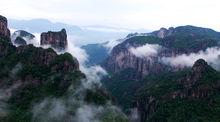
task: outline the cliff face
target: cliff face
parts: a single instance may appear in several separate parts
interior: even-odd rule
[[[104,65],[105,68],[109,71],[115,73],[117,73],[126,69],[133,68],[136,72],[135,78],[137,79],[141,79],[148,75],[153,74],[158,74],[165,71],[177,71],[184,67],[171,67],[167,65],[164,64],[161,60],[162,57],[174,57],[183,54],[188,53],[187,50],[183,50],[175,49],[164,48],[159,51],[157,55],[153,56],[142,57],[138,57],[131,52],[130,49],[130,48],[135,47],[140,47],[144,45],[138,44],[132,44],[129,42],[125,42],[115,47],[108,58],[107,59]]]
[[[218,97],[220,85],[220,73],[215,70],[206,63],[203,59],[198,59],[193,66],[190,71],[185,72],[180,72],[172,76],[166,76],[162,77],[157,80],[150,79],[149,81],[150,83],[142,88],[143,91],[139,91],[140,96],[137,104],[141,119],[142,122],[149,121],[163,121],[167,120],[178,121],[188,121],[193,118],[194,120],[198,120],[201,116],[204,116],[203,120],[207,119],[209,115],[205,113],[210,113],[214,114],[219,111],[212,110],[214,106],[218,106],[220,103],[220,101],[215,99]],[[191,115],[188,118],[183,115]],[[170,77],[169,80],[166,78]],[[202,114],[200,113],[205,112]],[[215,115],[210,115],[213,116]],[[214,117],[213,120],[214,122]]]
[[[204,50],[210,47],[219,45],[220,35],[219,33],[208,29],[199,28],[195,27],[188,26],[184,27],[171,28],[167,29],[163,28],[158,31],[153,32],[148,34],[148,36],[136,36],[129,38],[122,43],[113,48],[112,52],[103,65],[107,70],[113,73],[119,72],[125,69],[131,68],[135,70],[139,76],[137,76],[137,79],[140,79],[150,74],[158,74],[166,70],[169,71],[174,70],[172,71],[177,71],[184,67],[170,67],[161,62],[161,57],[174,57],[183,54],[197,53],[201,50]],[[139,57],[135,55],[129,50],[132,48],[136,48],[144,46],[145,44],[149,44],[158,45],[162,47],[157,53],[157,55],[143,57]]]
[[[49,45],[54,48],[58,50],[65,50],[67,46],[67,36],[66,31],[67,30],[63,29],[62,30],[58,32],[54,32],[50,31],[46,33],[42,33],[41,36],[41,41],[40,39],[41,45]]]
[[[10,39],[10,30],[8,29],[8,25],[7,18],[4,17],[0,15],[0,36],[4,37],[8,39]]]
[[[137,57],[133,54],[127,49],[124,50],[119,52],[115,50],[111,53],[111,57],[108,58],[106,64],[105,63],[105,68],[109,71],[116,73],[121,71],[125,69],[129,69],[130,68],[135,70],[136,71],[137,71],[135,75],[136,79],[140,79],[147,75],[152,74],[157,74],[163,71],[165,71],[164,70],[166,66],[163,64],[159,62],[159,58],[158,57],[142,58]]]

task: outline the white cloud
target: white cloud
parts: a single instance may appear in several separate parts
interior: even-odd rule
[[[98,85],[102,86],[101,85],[100,81],[103,76],[107,75],[107,73],[102,67],[98,65],[94,66],[88,66],[86,65],[86,61],[88,61],[88,56],[85,50],[79,47],[74,45],[74,41],[72,40],[68,40],[68,47],[66,51],[67,52],[68,52],[78,60],[80,65],[80,69],[86,76],[86,80],[82,81],[83,83],[83,87],[88,88],[92,88],[93,84]]]
[[[99,122],[98,118],[97,120],[97,115],[98,115],[102,112],[104,108],[100,106],[83,105],[83,106],[79,108],[76,112],[76,116],[75,121],[80,122]]]
[[[55,0],[51,1],[39,0],[12,0],[2,0],[1,3],[0,13],[8,17],[13,18],[25,19],[38,18],[45,18],[49,19],[53,21],[61,21],[66,23],[70,23],[76,25],[84,25],[82,26],[91,25],[111,25],[132,28],[138,28],[157,29],[163,26],[167,27],[171,26],[186,25],[190,24],[199,26],[210,27],[220,30],[219,22],[220,20],[220,15],[216,14],[217,11],[220,11],[220,6],[219,8],[220,0],[212,0],[210,3],[210,0],[145,0],[91,0]],[[37,4],[42,3],[44,4]]]
[[[101,82],[100,81],[102,77],[107,75],[107,73],[101,66],[97,65],[98,66],[89,66],[91,67],[82,66],[80,70],[84,73],[85,73],[87,78],[86,81],[83,81],[83,86],[86,88],[91,88],[94,86],[92,85],[97,85],[101,86]]]
[[[104,118],[109,117],[107,118],[113,121],[114,121],[116,117],[120,116],[120,117],[125,119],[127,118],[125,114],[123,114],[121,110],[115,106],[111,105],[111,103],[108,103],[105,105],[100,106],[91,104],[87,104],[81,99],[79,100],[72,96],[68,96],[68,98],[67,99],[57,98],[47,98],[40,102],[34,105],[32,109],[33,116],[32,119],[33,122],[39,121],[39,122],[43,121],[44,122],[50,122],[52,121],[59,122],[100,122]]]
[[[103,46],[105,47],[109,50],[109,54],[113,48],[117,45],[124,41],[124,39],[119,39],[117,40],[111,40],[104,44]]]
[[[34,33],[33,35],[36,37],[32,39],[31,40],[29,36],[25,37],[22,38],[26,41],[27,44],[32,44],[36,47],[40,47],[40,33]],[[11,33],[12,37],[11,38],[13,43],[14,41],[16,38],[16,37],[20,35],[20,32],[15,32],[18,30],[11,28],[10,29]],[[13,45],[18,46],[16,44]]]
[[[135,47],[132,47],[128,50],[136,56],[142,58],[151,56],[155,56],[159,53],[158,52],[162,47],[160,45],[156,44],[146,44],[144,45],[139,47],[133,48]]]
[[[163,60],[161,61],[172,66],[180,66],[185,67],[185,66],[189,67],[193,65],[195,61],[202,58],[202,59],[206,60],[206,61],[217,69],[219,69],[218,66],[220,63],[217,62],[219,62],[220,54],[220,48],[218,47],[211,47],[213,48],[208,48],[204,51],[200,51],[197,53],[184,54],[176,56],[177,57],[164,57],[160,60]]]
[[[75,46],[74,41],[69,41],[68,39],[68,46],[66,52],[68,52],[74,56],[79,62],[81,66],[84,66],[86,61],[88,60],[88,56],[85,50],[84,50],[77,46]]]

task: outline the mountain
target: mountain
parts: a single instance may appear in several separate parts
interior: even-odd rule
[[[163,33],[164,29],[162,29],[158,31],[150,33],[149,36],[136,36],[129,38],[122,43],[113,48],[113,49],[110,55],[106,61],[104,65],[107,70],[114,73],[119,72],[123,70],[129,68],[133,68],[136,72],[137,70],[137,78],[142,78],[147,75],[150,74],[155,74],[159,73],[163,70],[165,66],[159,62],[159,58],[164,56],[169,57],[170,57],[183,54],[189,54],[193,52],[199,52],[200,50],[204,50],[210,47],[218,46],[219,44],[220,37],[220,33],[210,29],[201,28],[197,27],[189,26],[181,26],[183,27],[178,27],[174,29],[167,36],[163,34],[164,38],[160,38],[161,34],[158,38],[158,33]],[[156,48],[160,46],[161,48],[162,49],[158,49],[157,55],[152,55],[145,57],[141,57],[136,55],[132,53],[131,48],[137,48],[145,45],[147,44],[154,48],[151,46],[155,46]]]
[[[13,46],[12,41],[4,30],[8,30],[7,24],[0,30],[0,103],[0,121],[7,122],[28,122],[32,121],[37,122],[48,122],[53,121],[57,122],[68,121],[73,121],[80,122],[88,119],[86,114],[90,114],[89,119],[96,121],[107,122],[109,121],[124,122],[128,121],[127,117],[115,106],[111,103],[112,99],[111,95],[102,88],[94,84],[93,88],[85,88],[87,78],[85,74],[80,71],[78,60],[68,53],[57,54],[52,48],[45,49],[41,47],[35,47],[32,45]],[[7,23],[6,17],[3,22]]]
[[[18,30],[16,31],[11,35],[11,39],[13,43],[19,46],[22,45],[26,45],[28,43],[29,44],[31,39],[32,40],[36,37],[34,35],[30,33],[23,30]]]
[[[220,82],[220,73],[207,64],[203,59],[198,59],[195,63],[191,69],[181,71],[173,73],[165,74],[161,74],[160,76],[148,77],[145,80],[146,84],[142,88],[142,89],[138,91],[138,95],[137,99],[138,99],[137,105],[141,118],[141,122],[150,121],[148,122],[163,121],[217,121],[220,119],[218,115],[220,106],[219,92]]]
[[[80,28],[76,26],[66,24],[62,23],[54,23],[46,19],[37,19],[27,20],[23,20],[9,19],[9,28],[18,29],[26,30],[27,31],[33,33],[40,33],[45,31],[49,29],[50,30],[58,31],[59,30],[63,28],[66,28],[69,32],[69,29],[71,29],[75,31],[81,31],[81,28]]]
[[[210,65],[215,66],[212,64],[218,63],[219,59],[219,51],[218,53],[220,38],[220,33],[210,29],[192,26],[181,26],[179,27],[166,29],[164,28],[150,33],[129,35],[127,39],[113,48],[109,56],[104,62],[102,66],[108,71],[109,75],[102,80],[108,90],[115,96],[119,103],[123,108],[127,110],[132,107],[135,97],[135,93],[146,83],[145,78],[153,76],[159,76],[164,73],[168,72],[173,73],[187,69],[199,58],[207,58]],[[218,51],[212,51],[216,49]]]

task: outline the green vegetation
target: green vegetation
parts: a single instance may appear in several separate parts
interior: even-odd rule
[[[126,69],[122,71],[121,72],[109,75],[110,76],[102,80],[102,82],[110,93],[115,97],[119,105],[126,111],[131,107],[134,99],[135,93],[138,88],[140,88],[142,83],[132,78],[136,73],[133,69]]]
[[[155,36],[137,36],[130,38],[123,43],[128,43],[132,45],[139,44],[137,45],[142,45],[147,43],[150,44],[158,44],[170,49],[175,49],[182,50],[187,52],[196,50],[197,51],[201,50],[205,50],[206,48],[219,45],[220,38],[220,34],[210,29],[201,28],[197,27],[189,26],[184,26],[180,27],[177,27],[173,33],[173,34],[162,39],[159,38]]]
[[[7,104],[6,110],[7,108],[6,114],[1,113],[3,111],[0,105],[0,122],[19,122],[42,121],[49,121],[54,119],[54,121],[65,121],[60,119],[56,120],[53,117],[45,120],[44,116],[46,117],[53,109],[55,103],[52,101],[50,101],[50,98],[60,100],[64,102],[65,106],[69,106],[65,117],[69,115],[74,118],[76,109],[80,107],[81,102],[84,102],[89,105],[100,106],[108,107],[107,103],[111,100],[111,96],[101,88],[99,87],[92,89],[85,90],[81,93],[75,92],[81,88],[81,80],[85,78],[85,75],[79,71],[79,65],[77,61],[71,54],[67,53],[62,54],[58,55],[51,49],[36,48],[33,45],[21,46],[17,48],[15,47],[6,40],[0,38],[0,90],[5,89],[7,95],[9,95],[9,98],[0,98],[0,102]],[[109,108],[109,110],[102,110],[106,112],[100,114],[102,116],[97,116],[99,120],[100,117],[102,122],[126,122],[128,121],[126,116],[122,114],[122,112]],[[43,106],[43,110],[40,111],[40,115],[35,118],[34,119],[33,108],[40,103],[46,99],[48,102],[46,106]],[[73,99],[78,100],[79,98],[79,103],[74,101]],[[65,115],[59,115],[63,117]],[[64,118],[68,120],[70,118]],[[0,93],[1,95],[5,93]]]
[[[219,82],[220,77],[220,73],[209,67],[204,73],[204,75],[199,79],[196,82],[190,81],[192,85],[190,88],[184,85],[185,80],[187,80],[182,78],[189,76],[192,72],[190,70],[186,70],[174,73],[166,73],[159,76],[153,77],[147,77],[145,80],[146,83],[142,89],[138,91],[137,99],[145,99],[150,96],[154,98],[155,105],[151,107],[155,109],[153,113],[149,113],[148,117],[148,121],[151,122],[159,121],[163,122],[164,121],[174,122],[178,121],[183,122],[189,121],[188,122],[210,121],[212,122],[219,121],[220,117],[219,115],[220,109],[220,95],[219,97],[220,92],[217,85]],[[183,97],[178,96],[174,98],[169,97],[172,93],[177,93],[184,94],[187,96]],[[193,93],[198,95],[199,97],[193,97]],[[199,94],[204,94],[200,96]]]
[[[101,90],[95,89],[95,91],[93,90],[89,90],[89,88],[86,92],[86,94],[85,98],[84,98],[86,102],[91,103],[93,103],[97,105],[105,105],[108,101],[109,100],[111,99],[110,95],[108,95],[108,94],[103,92],[103,90],[99,89]]]
[[[128,121],[127,117],[123,114],[118,114],[121,113],[120,111],[115,108],[107,108],[107,110],[103,113],[101,114],[103,114],[101,120],[101,122],[128,122]]]

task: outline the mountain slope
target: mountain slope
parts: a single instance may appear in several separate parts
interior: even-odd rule
[[[216,121],[220,119],[218,115],[220,109],[219,89],[220,77],[220,73],[215,70],[207,64],[208,63],[201,59],[196,61],[194,65],[191,70],[180,71],[173,74],[167,75],[161,75],[160,77],[148,78],[144,80],[148,83],[137,93],[139,94],[138,99],[137,105],[139,110],[142,122],[149,121]]]
[[[39,101],[49,96],[60,96],[64,95],[67,91],[69,86],[73,83],[76,88],[80,83],[80,79],[86,77],[79,70],[79,65],[76,59],[73,58],[70,54],[66,53],[61,55],[57,55],[56,52],[51,49],[46,50],[42,48],[37,48],[31,45],[25,46],[21,46],[17,48],[10,44],[5,40],[0,39],[0,48],[4,49],[0,57],[0,67],[1,65],[0,74],[0,88],[6,92],[2,92],[5,99],[9,105],[10,114],[6,117],[5,121],[20,121],[18,120],[27,121],[30,119],[31,113],[28,109],[30,109],[32,103]]]

